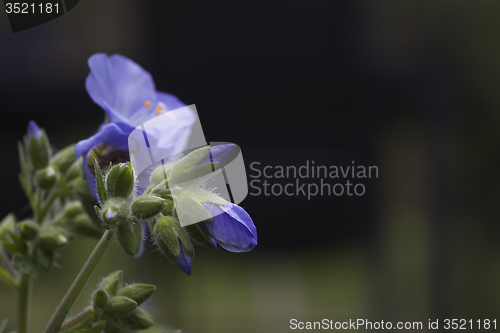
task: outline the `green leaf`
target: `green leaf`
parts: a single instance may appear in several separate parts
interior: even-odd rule
[[[100,166],[96,159],[94,158],[95,177],[96,179],[97,192],[100,199],[101,203],[104,203],[107,199],[107,194],[105,186],[104,179]]]
[[[118,241],[126,253],[130,255],[134,255],[139,252],[143,237],[142,228],[139,222],[133,219],[128,220],[119,222],[117,228]]]
[[[180,256],[180,244],[176,233],[174,228],[175,224],[180,223],[173,217],[169,216],[165,216],[157,219],[154,229],[154,234],[157,245],[159,246],[166,256],[170,253],[176,257]]]

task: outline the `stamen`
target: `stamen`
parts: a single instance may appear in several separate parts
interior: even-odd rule
[[[149,108],[151,105],[151,101],[146,101],[144,104],[145,107]]]
[[[158,115],[163,114],[165,112],[162,107],[158,106],[157,106],[155,110]]]

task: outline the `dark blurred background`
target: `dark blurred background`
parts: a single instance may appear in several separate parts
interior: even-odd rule
[[[5,187],[0,192],[0,216],[13,212],[21,218],[26,201],[17,181],[18,166],[16,142],[21,139],[30,118],[46,129],[55,149],[91,136],[103,120],[103,111],[92,102],[85,89],[88,57],[95,53],[122,54],[137,62],[152,74],[158,90],[174,94],[187,104],[196,104],[207,141],[230,141],[240,145],[247,168],[255,160],[263,165],[304,165],[307,160],[324,165],[378,165],[380,178],[362,181],[367,187],[365,196],[270,197],[249,195],[242,204],[258,227],[259,245],[251,253],[237,254],[199,249],[191,278],[187,276],[151,248],[141,259],[130,258],[114,245],[73,309],[75,313],[85,306],[99,277],[123,268],[126,280],[157,284],[158,290],[148,307],[162,327],[182,328],[188,332],[289,332],[289,320],[313,321],[328,318],[336,321],[361,318],[377,321],[423,321],[448,318],[495,319],[500,309],[500,261],[499,236],[500,164],[500,1],[329,1],[325,0],[173,1],[85,0],[65,16],[38,27],[12,34],[5,14],[0,14],[0,139],[3,157],[0,169]],[[81,239],[68,247],[59,261],[63,269],[42,275],[34,283],[33,330],[40,333],[96,242]],[[14,292],[0,285],[0,317],[14,317]]]

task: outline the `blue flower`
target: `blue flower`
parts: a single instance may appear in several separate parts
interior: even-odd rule
[[[76,156],[84,156],[84,173],[92,194],[97,199],[95,179],[88,167],[87,161],[92,150],[102,144],[116,151],[128,152],[128,136],[136,127],[160,114],[186,106],[178,98],[170,94],[156,91],[154,83],[150,74],[137,64],[129,59],[120,55],[107,56],[106,54],[95,54],[89,58],[88,63],[91,71],[86,80],[86,88],[92,100],[105,111],[109,122],[103,123],[96,134],[85,140],[80,141],[75,147]],[[162,131],[170,132],[174,129],[184,128],[189,130],[195,120],[194,112],[191,117],[187,117],[168,123]]]
[[[33,137],[34,137],[38,140],[40,140],[42,135],[42,132],[38,125],[32,120],[30,120],[28,125],[27,136],[28,140],[29,140]]]
[[[187,254],[182,245],[182,243],[179,239],[180,245],[181,243],[180,250],[180,254],[179,256],[174,258],[174,260],[178,267],[188,275],[191,275],[192,269],[192,257]]]
[[[213,218],[211,222],[201,222],[209,233],[217,242],[221,246],[225,249],[232,252],[244,252],[251,251],[257,244],[257,230],[249,214],[242,208],[235,204],[229,203],[224,206],[208,203],[204,203],[205,208],[211,212]]]

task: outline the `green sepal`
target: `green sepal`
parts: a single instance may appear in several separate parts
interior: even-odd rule
[[[173,216],[174,214],[174,203],[172,200],[166,199],[165,200],[165,206],[162,210],[161,213],[166,216]]]
[[[135,183],[134,174],[133,170],[129,164],[120,163],[120,164],[113,166],[109,171],[106,177],[106,181],[105,181],[107,193],[109,197],[113,197],[128,198],[131,194],[133,190]]]
[[[18,226],[19,232],[22,238],[29,241],[33,240],[38,236],[39,232],[39,227],[37,223],[32,220],[26,220],[19,222]]]
[[[171,191],[169,188],[155,188],[150,192],[162,198],[172,200],[172,196]]]
[[[128,255],[134,255],[138,253],[140,249],[143,237],[142,232],[142,228],[139,222],[133,219],[128,220],[119,222],[117,226],[117,230],[118,240],[121,246]]]
[[[109,297],[107,293],[102,289],[98,289],[94,292],[93,297],[93,304],[98,308],[103,308],[107,305],[109,301]]]
[[[105,321],[105,325],[104,329],[103,329],[105,333],[129,333],[130,331],[126,325],[119,320],[122,318],[117,318],[114,316],[112,316],[105,312],[104,312],[99,315],[100,319]]]
[[[103,203],[102,207],[100,210],[100,217],[103,222],[111,225],[115,225],[125,220],[129,217],[130,208],[127,200],[123,198],[111,197]]]
[[[118,292],[119,289],[121,288],[123,276],[123,272],[120,270],[118,270],[111,273],[101,282],[100,287],[104,290],[110,295],[112,296],[116,296]]]
[[[143,220],[151,218],[155,216],[161,212],[165,205],[165,200],[162,198],[154,195],[148,194],[144,194],[132,202],[130,206],[130,210],[132,214],[139,220]]]
[[[202,203],[196,199],[190,196],[189,192],[182,191],[178,197],[176,204],[176,208],[177,212],[181,217],[189,222],[189,224],[197,223],[212,218],[212,216],[208,210],[204,207]]]
[[[213,193],[198,187],[190,187],[182,191],[182,195],[191,197],[192,198],[202,203],[212,203],[220,205],[227,205],[228,201]]]
[[[196,179],[203,179],[208,175],[215,171],[218,165],[218,161],[213,163],[208,163],[196,166],[193,167],[179,174],[177,174],[172,178],[170,180],[172,184],[179,184],[195,180]]]
[[[103,203],[107,200],[108,196],[106,189],[103,175],[99,164],[97,160],[94,157],[94,166],[96,183],[97,189],[97,193],[101,202],[102,203]]]
[[[158,217],[154,229],[154,236],[156,243],[167,257],[169,253],[176,257],[180,256],[180,245],[179,240],[175,231],[174,226],[178,221],[174,217],[168,216]]]
[[[163,164],[155,168],[150,177],[150,183],[151,183],[150,187],[153,188],[160,184],[160,183],[164,182],[165,186],[169,186],[167,182],[165,182],[169,175],[171,170],[175,166],[176,162],[171,162],[169,163]]]
[[[58,171],[64,174],[74,162],[77,158],[74,151],[75,145],[70,145],[56,153],[52,158],[49,164],[58,169]]]
[[[130,313],[137,308],[137,303],[133,300],[127,297],[123,296],[113,296],[109,301],[105,307],[105,310],[108,314],[121,317],[126,315]]]
[[[194,243],[201,246],[205,246],[208,244],[212,244],[212,237],[205,232],[201,227],[200,225],[196,223],[197,224],[192,224],[185,227],[184,227],[191,239]],[[210,246],[211,249],[214,246]]]
[[[141,308],[138,307],[128,315],[124,318],[124,321],[129,328],[134,329],[139,329],[137,330],[146,329],[151,327],[155,324],[152,318],[146,311]]]
[[[129,285],[123,288],[119,291],[118,295],[127,297],[135,301],[139,305],[146,301],[155,292],[156,288],[154,285],[144,284],[132,284],[134,285]]]
[[[208,153],[210,149],[210,146],[207,146],[200,148],[193,151],[175,163],[174,167],[172,168],[171,173],[169,180],[169,184],[178,184],[182,182],[182,174],[200,162]]]

